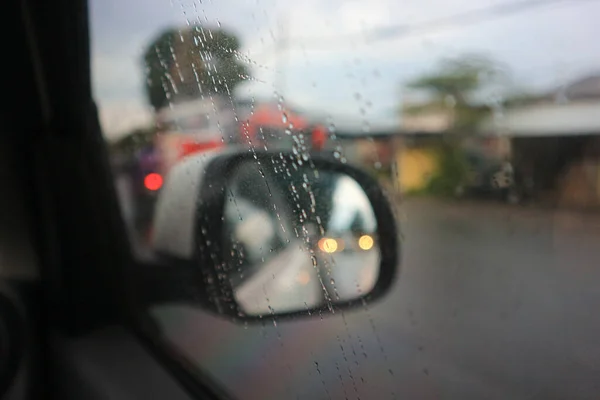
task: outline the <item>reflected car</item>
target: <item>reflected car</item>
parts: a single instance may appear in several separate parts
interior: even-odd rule
[[[359,235],[331,236],[325,236],[319,239],[317,243],[317,246],[320,251],[327,254],[332,254],[342,252],[354,252],[367,251],[371,250],[377,246],[375,236],[370,233],[364,233]]]

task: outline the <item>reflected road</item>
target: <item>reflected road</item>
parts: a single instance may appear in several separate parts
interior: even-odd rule
[[[269,315],[271,308],[274,313],[280,313],[303,310],[305,307],[310,308],[317,306],[322,303],[323,298],[321,286],[317,278],[309,253],[301,247],[301,241],[291,242],[287,248],[264,264],[260,266],[258,271],[235,288],[235,299],[245,313],[251,315]]]
[[[242,399],[345,399],[395,398],[417,399],[595,399],[600,391],[600,345],[600,319],[596,316],[600,305],[600,218],[491,204],[448,204],[432,201],[412,200],[401,207],[404,241],[401,275],[390,294],[381,301],[358,309],[320,318],[260,323],[246,327],[212,316],[190,306],[165,305],[153,310],[169,338],[204,370],[231,389],[233,395]]]
[[[317,256],[318,268],[314,268],[310,254],[299,239],[264,264],[258,267],[255,273],[245,279],[235,290],[235,299],[246,314],[267,316],[271,313],[285,313],[323,306],[327,300],[350,300],[361,296],[361,293],[368,293],[376,282],[378,267],[378,255],[377,251],[343,252],[332,255]]]

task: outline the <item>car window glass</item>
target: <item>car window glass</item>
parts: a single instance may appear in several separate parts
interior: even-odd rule
[[[593,0],[432,0],[428,2],[379,0],[284,1],[192,0],[90,0],[93,87],[122,212],[136,255],[143,260],[156,259],[155,240],[180,240],[181,254],[197,256],[208,242],[224,243],[217,254],[202,254],[204,261],[223,256],[222,270],[211,279],[228,281],[234,289],[233,299],[261,317],[254,323],[245,323],[209,313],[189,300],[156,304],[148,311],[180,356],[227,388],[238,399],[325,398],[329,399],[438,398],[596,399],[600,326],[595,315],[600,298],[597,287],[600,277],[600,59],[597,43],[600,2]],[[389,197],[399,223],[400,274],[389,293],[376,302],[364,298],[352,309],[336,312],[335,301],[371,290],[379,275],[378,249],[387,233],[381,233],[367,194],[350,176],[316,174],[315,157],[355,167],[377,179]],[[178,187],[179,196],[196,196],[219,185],[227,188],[221,221],[215,212],[199,223],[196,212],[208,209],[210,202],[167,200],[175,208],[161,218],[173,221],[170,232],[156,232],[155,211],[175,170],[187,162],[190,170],[179,169],[177,180],[189,182],[189,189]],[[232,171],[228,181],[215,183],[192,167],[224,152],[239,152],[253,161]],[[327,303],[309,318],[278,319],[278,311],[290,310],[298,298],[309,308]],[[282,156],[276,164],[259,163],[257,153],[268,151]],[[193,279],[174,280],[173,292],[185,294]],[[316,260],[328,268],[304,270]]]

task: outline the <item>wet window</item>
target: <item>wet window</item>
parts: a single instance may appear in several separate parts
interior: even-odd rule
[[[194,368],[202,371],[238,399],[498,398],[597,398],[600,325],[594,315],[600,303],[600,250],[600,54],[597,49],[599,3],[592,0],[401,1],[313,0],[293,3],[281,0],[159,0],[141,1],[90,0],[93,87],[123,215],[138,259],[168,266],[169,274],[160,284],[170,295],[150,304],[142,311],[152,316],[167,342]],[[400,255],[395,266],[385,264],[391,253]]]

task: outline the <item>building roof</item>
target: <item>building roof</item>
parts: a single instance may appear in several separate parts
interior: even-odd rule
[[[572,83],[565,88],[562,91],[558,90],[569,100],[599,99],[600,99],[600,74],[595,74],[580,79]]]
[[[493,117],[484,122],[481,129],[482,133],[488,135],[529,136],[566,136],[600,134],[600,99],[590,100],[571,101],[563,103],[557,103],[537,104],[506,110],[501,117]]]

